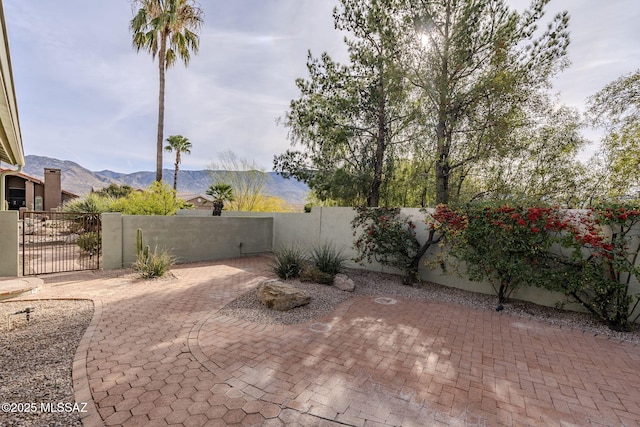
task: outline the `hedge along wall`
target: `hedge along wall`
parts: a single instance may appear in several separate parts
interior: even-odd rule
[[[273,247],[297,245],[303,248],[309,248],[320,242],[333,242],[337,247],[342,248],[348,257],[355,257],[356,253],[353,248],[354,237],[350,224],[355,215],[355,211],[351,208],[345,207],[326,207],[322,208],[314,208],[311,213],[270,213],[222,212],[226,216],[271,216],[274,222]],[[419,274],[421,279],[451,287],[492,295],[496,293],[489,282],[472,282],[464,276],[464,264],[460,265],[457,270],[453,266],[449,265],[446,272],[438,267],[431,269],[425,265],[424,260],[435,261],[441,249],[435,244],[425,255],[420,265]],[[511,298],[533,302],[540,305],[553,306],[559,301],[565,300],[563,294],[536,287],[523,287],[514,291]],[[426,215],[416,208],[406,208],[401,211],[411,218],[416,225],[417,238],[423,243],[427,238],[427,226],[425,222]],[[374,263],[362,266],[351,262],[350,266],[385,272],[400,273],[400,271]],[[640,293],[640,284],[633,278],[630,288],[633,293]],[[567,309],[584,311],[579,305],[566,305]]]

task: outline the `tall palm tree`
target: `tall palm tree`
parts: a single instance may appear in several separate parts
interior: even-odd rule
[[[190,154],[190,150],[192,145],[187,138],[181,135],[171,135],[165,140],[169,143],[163,148],[168,152],[175,151],[176,155],[175,164],[174,180],[173,189],[177,191],[177,184],[179,168],[179,164],[181,163],[181,153]]]
[[[150,52],[153,59],[158,55],[159,71],[159,96],[156,167],[156,181],[162,182],[162,169],[165,88],[165,72],[179,57],[187,67],[191,52],[197,53],[199,45],[199,37],[197,33],[203,22],[203,11],[191,0],[133,0],[134,9],[140,7],[130,23],[130,29],[133,34],[133,44],[137,51],[144,50]]]
[[[221,213],[224,206],[224,201],[234,201],[235,199],[232,186],[228,184],[224,183],[219,183],[215,184],[211,184],[209,188],[206,192],[207,195],[211,195],[214,199],[213,204],[213,209],[212,216],[221,216]]]

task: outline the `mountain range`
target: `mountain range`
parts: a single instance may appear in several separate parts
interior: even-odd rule
[[[23,173],[39,179],[44,179],[44,168],[56,168],[61,169],[62,189],[81,196],[89,193],[92,189],[105,187],[112,183],[120,185],[128,185],[134,188],[146,188],[155,180],[155,172],[147,171],[142,171],[130,173],[120,173],[108,170],[98,171],[91,171],[72,161],[34,155],[27,155]],[[309,191],[308,185],[293,179],[286,179],[275,172],[263,172],[269,176],[263,191],[265,195],[275,196],[284,199],[288,204],[300,206],[304,204]],[[187,194],[204,195],[212,183],[211,170],[179,170],[178,179],[178,193]],[[164,181],[172,185],[173,181],[174,171],[169,169],[163,169]]]

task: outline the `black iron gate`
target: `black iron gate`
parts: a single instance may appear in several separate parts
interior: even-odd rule
[[[97,213],[43,212],[32,212],[28,211],[23,213],[22,220],[22,236],[21,240],[22,270],[23,275],[34,275],[51,273],[99,269],[101,254],[101,216]]]

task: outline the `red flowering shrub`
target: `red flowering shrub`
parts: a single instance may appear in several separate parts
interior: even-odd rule
[[[415,225],[407,216],[402,214],[399,208],[387,208],[379,207],[375,208],[359,207],[355,209],[357,213],[351,224],[355,238],[354,247],[359,255],[353,260],[361,263],[365,260],[370,263],[375,260],[383,265],[397,268],[405,272],[405,283],[410,284],[417,280],[418,274],[419,261],[433,241],[434,231],[430,232],[429,240],[421,245],[416,236]]]
[[[550,249],[554,242],[553,237],[563,222],[556,218],[555,213],[551,208],[528,208],[505,205],[497,207],[482,205],[456,209],[455,211],[445,207],[438,207],[434,215],[435,227],[440,229],[444,234],[444,239],[448,243],[449,253],[466,264],[466,274],[473,282],[486,280],[492,285],[500,303],[504,303],[517,287],[537,284],[543,280],[539,278],[539,262]]]
[[[632,278],[640,279],[640,267],[636,265],[640,248],[637,235],[640,222],[640,212],[637,208],[617,205],[594,208],[572,221],[578,225],[571,227],[560,244],[572,251],[569,259],[557,259],[556,264],[561,268],[555,268],[549,278],[550,288],[564,292],[570,301],[577,302],[603,321],[611,328],[617,330],[627,330],[634,329],[634,324],[638,317],[630,318],[640,300],[637,295],[631,295],[629,287]]]
[[[549,207],[519,207],[506,205],[502,206],[474,206],[453,210],[447,207],[437,207],[431,227],[443,233],[451,255],[466,263],[468,278],[477,281],[487,280],[492,284],[500,302],[504,302],[516,287],[536,285],[567,294],[568,301],[576,301],[615,330],[629,330],[636,319],[629,319],[639,302],[638,296],[629,294],[629,284],[633,277],[640,278],[640,269],[636,264],[640,248],[636,234],[640,218],[640,209],[627,206],[610,206],[575,212]],[[551,251],[553,245],[558,245],[562,250]]]

